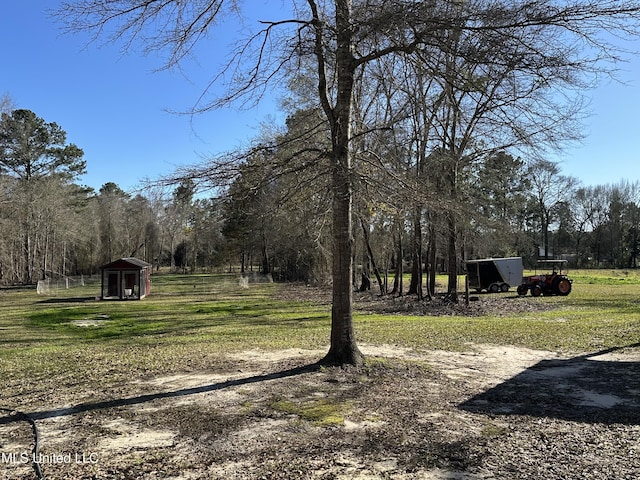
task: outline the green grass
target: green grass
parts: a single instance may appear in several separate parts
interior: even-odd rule
[[[270,403],[271,408],[282,413],[291,415],[295,415],[318,426],[323,426],[340,425],[344,423],[345,416],[349,411],[349,407],[348,403],[336,401],[335,399],[325,398],[294,402],[291,400],[275,400]]]
[[[13,334],[3,340],[4,344],[19,343],[27,337],[32,344],[33,333],[42,340],[50,339],[83,342],[111,339],[131,344],[151,342],[155,343],[208,340],[216,341],[220,349],[234,348],[234,337],[248,340],[250,347],[252,338],[265,348],[282,346],[278,338],[290,336],[290,329],[318,325],[317,319],[327,319],[326,308],[313,307],[307,304],[276,301],[271,298],[276,286],[272,284],[252,285],[250,289],[242,289],[227,276],[154,276],[152,295],[141,301],[96,301],[92,292],[78,290],[60,292],[57,297],[40,297],[34,294],[21,296],[3,304],[0,310],[0,328],[12,329]]]
[[[330,329],[330,307],[311,302],[278,300],[274,293],[287,285],[254,284],[242,289],[233,275],[197,276],[165,275],[153,277],[152,295],[140,301],[95,301],[98,285],[59,291],[56,296],[39,296],[32,290],[0,290],[0,373],[4,381],[0,386],[0,396],[33,395],[34,381],[42,392],[64,385],[72,394],[74,388],[93,384],[97,388],[146,376],[189,370],[237,367],[228,358],[229,353],[253,349],[275,350],[288,348],[327,349]],[[358,341],[370,344],[387,344],[426,350],[433,349],[463,350],[473,343],[505,344],[567,352],[592,352],[613,347],[623,347],[640,342],[640,276],[637,271],[570,271],[574,281],[573,292],[567,297],[539,297],[538,302],[552,305],[553,309],[508,315],[476,317],[355,314],[354,321]],[[522,301],[515,295],[508,295],[510,302]]]
[[[608,269],[584,269],[580,270],[568,270],[568,276],[576,282],[582,285],[586,284],[605,285],[640,285],[640,271],[627,269],[616,270]]]

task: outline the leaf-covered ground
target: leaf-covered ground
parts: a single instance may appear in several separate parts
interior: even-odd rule
[[[41,467],[47,479],[374,479],[637,479],[640,471],[640,357],[636,349],[604,352],[600,356],[567,358],[552,352],[474,344],[466,352],[419,352],[399,347],[363,345],[370,361],[361,369],[319,368],[312,364],[322,352],[293,350],[270,352],[256,350],[236,353],[222,364],[203,371],[132,380],[97,402],[92,392],[77,391],[69,406],[52,391],[48,401],[29,412],[39,426]],[[29,424],[6,417],[0,426],[1,452],[23,453],[31,448],[32,436]],[[6,454],[1,469],[3,479],[36,478],[30,464],[8,461]],[[55,464],[55,455],[71,455]]]

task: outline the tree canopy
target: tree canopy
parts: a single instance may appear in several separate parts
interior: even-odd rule
[[[18,109],[8,113],[2,113],[0,124],[0,172],[27,181],[40,177],[54,175],[63,175],[73,178],[85,172],[86,163],[82,158],[84,154],[80,148],[73,144],[66,144],[66,132],[54,122],[47,123],[30,110]]]

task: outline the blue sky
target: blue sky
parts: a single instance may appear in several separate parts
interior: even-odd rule
[[[59,2],[50,0],[5,1],[0,18],[0,43],[3,47],[3,56],[0,62],[0,94],[7,92],[19,108],[30,109],[47,121],[56,121],[67,133],[69,142],[75,143],[85,151],[88,173],[81,179],[82,183],[97,189],[106,182],[114,182],[127,191],[137,186],[141,179],[170,174],[179,165],[198,163],[204,157],[230,150],[250,140],[259,133],[259,124],[272,115],[279,116],[273,99],[253,110],[240,111],[228,109],[206,113],[193,118],[170,113],[166,110],[184,111],[195,103],[214,65],[223,59],[226,42],[213,39],[207,45],[207,56],[200,64],[190,63],[186,77],[177,71],[154,71],[162,66],[162,57],[145,57],[135,51],[123,56],[120,45],[87,44],[87,35],[62,35],[60,26],[47,17],[46,10]],[[560,161],[564,174],[576,177],[585,185],[616,183],[624,178],[640,182],[640,153],[638,147],[640,104],[640,56],[623,65],[619,76],[628,86],[609,82],[588,93],[591,115],[585,123],[586,140],[554,159]],[[270,2],[255,0],[256,7]]]
[[[172,173],[178,165],[198,163],[204,157],[230,150],[249,141],[259,133],[259,124],[277,113],[274,99],[252,110],[239,111],[231,108],[191,117],[167,112],[188,110],[196,101],[210,75],[205,64],[191,64],[187,76],[177,71],[157,71],[163,64],[164,57],[143,56],[136,51],[122,55],[122,45],[88,44],[88,35],[63,35],[60,25],[49,18],[47,11],[59,2],[49,0],[22,0],[3,4],[0,19],[0,43],[3,47],[3,55],[0,61],[0,94],[8,94],[19,108],[30,109],[48,122],[57,122],[67,133],[67,141],[84,149],[88,173],[80,179],[82,183],[97,189],[106,182],[114,182],[126,190],[135,188],[143,178],[154,178]],[[224,54],[215,51],[207,66],[222,62]]]

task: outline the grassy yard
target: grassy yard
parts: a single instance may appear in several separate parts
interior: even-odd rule
[[[96,286],[57,291],[56,296],[39,296],[32,290],[0,290],[0,374],[6,381],[0,390],[5,396],[19,394],[19,387],[26,378],[72,386],[81,382],[118,382],[130,377],[206,368],[209,363],[222,361],[228,353],[251,349],[275,350],[288,348],[322,349],[327,347],[330,324],[330,307],[315,301],[280,301],[276,294],[287,285],[256,283],[242,289],[234,276],[185,276],[161,275],[153,277],[153,294],[142,301],[110,302],[95,300]],[[575,288],[569,297],[518,298],[515,294],[504,294],[510,302],[533,301],[555,308],[514,313],[503,313],[478,317],[355,313],[355,327],[359,341],[369,344],[387,344],[423,350],[435,349],[460,350],[470,343],[504,344],[568,352],[586,352],[635,344],[640,341],[640,276],[637,272],[605,271],[577,271],[572,273]],[[480,296],[481,303],[492,296]]]

